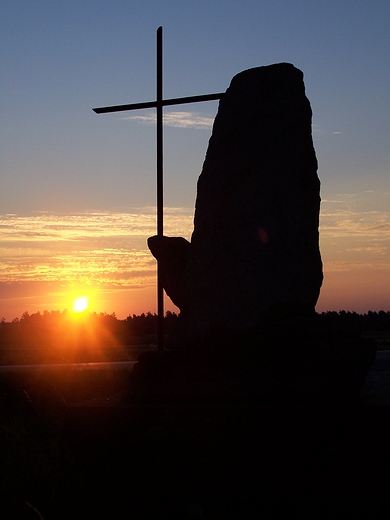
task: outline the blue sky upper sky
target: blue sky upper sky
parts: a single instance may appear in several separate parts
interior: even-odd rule
[[[93,114],[92,107],[154,100],[155,94],[156,28],[162,24],[164,44],[164,97],[177,97],[225,91],[234,75],[247,68],[283,61],[290,62],[303,71],[307,93],[313,109],[313,134],[322,186],[321,246],[325,267],[325,279],[320,308],[389,309],[390,267],[389,237],[390,91],[390,2],[386,0],[280,0],[134,1],[104,0],[30,1],[3,0],[0,5],[0,114],[0,211],[4,232],[0,239],[0,314],[8,318],[21,312],[64,305],[61,289],[33,294],[38,282],[53,283],[43,275],[67,255],[68,277],[57,272],[61,287],[69,283],[77,293],[80,273],[69,259],[87,262],[92,250],[104,257],[101,274],[108,258],[127,251],[122,263],[132,265],[135,252],[145,254],[145,239],[153,229],[153,221],[147,229],[135,224],[134,215],[139,215],[140,223],[152,220],[155,201],[155,141],[154,110],[102,115]],[[199,176],[218,105],[217,101],[165,109],[165,205],[182,217],[182,234],[188,236]],[[152,309],[154,275],[148,278],[148,299],[138,285],[113,284],[113,277],[95,279],[91,273],[89,283],[102,295],[97,310],[125,314]],[[114,232],[103,224],[109,214],[121,215],[121,226]],[[91,233],[91,219],[94,223],[100,214],[101,234]],[[53,221],[64,234],[53,239]],[[151,258],[144,276],[155,267]],[[78,229],[77,239],[67,231]],[[132,279],[129,266],[126,277]]]

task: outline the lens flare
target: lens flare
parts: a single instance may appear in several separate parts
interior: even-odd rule
[[[258,238],[261,243],[265,245],[266,244],[267,244],[269,240],[269,236],[267,230],[262,227],[259,227],[257,231]]]

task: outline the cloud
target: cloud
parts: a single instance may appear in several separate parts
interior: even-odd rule
[[[30,215],[9,214],[0,216],[0,304],[0,315],[11,319],[25,310],[61,308],[66,307],[64,294],[76,288],[84,287],[102,295],[111,293],[112,310],[126,312],[132,309],[146,310],[155,297],[156,273],[156,262],[147,248],[147,238],[156,234],[156,207],[133,208],[129,213],[90,212],[67,215],[43,212]],[[322,201],[320,220],[320,243],[325,275],[325,296],[329,280],[336,280],[332,286],[335,295],[341,279],[346,287],[348,280],[353,278],[354,283],[372,285],[372,280],[379,279],[378,286],[386,285],[390,271],[390,192],[381,193],[370,191],[362,193],[338,194]],[[164,235],[190,238],[193,227],[193,208],[168,208],[164,208]],[[101,296],[101,310],[107,310],[109,304],[105,296]]]
[[[320,125],[314,123],[310,126],[312,126],[312,133],[315,134],[324,134],[324,131]],[[331,134],[334,135],[339,135],[343,133],[340,131],[332,131]],[[328,134],[328,131],[326,131],[325,134]]]
[[[154,207],[142,207],[126,213],[92,212],[68,215],[41,213],[30,215],[0,215],[0,282],[50,281],[62,280],[68,283],[85,283],[103,286],[112,283],[129,286],[154,280],[156,263],[147,247],[147,238],[156,234],[156,211]],[[369,265],[385,268],[390,262],[390,193],[367,192],[360,194],[339,194],[330,199],[323,200],[321,205],[320,226],[321,252],[326,269],[345,270],[346,266]],[[193,227],[193,208],[164,208],[164,234],[172,236],[183,236],[189,240]]]
[[[388,239],[388,232],[390,228],[390,193],[377,193],[370,191],[359,194],[338,194],[332,199],[325,199],[321,201],[320,230],[322,235],[342,236],[355,236],[365,237],[369,240],[375,238]]]
[[[369,271],[390,269],[390,202],[390,194],[370,191],[358,194],[338,194],[331,200],[323,200],[321,205],[320,224],[320,235],[321,253],[323,258],[325,271],[348,271],[365,269]]]
[[[155,208],[148,207],[129,213],[88,212],[83,214],[63,215],[41,213],[28,216],[6,215],[0,216],[1,235],[0,240],[0,282],[53,282],[58,280],[72,284],[82,284],[103,286],[113,284],[128,287],[151,283],[155,278],[156,263],[147,247],[147,237],[156,234],[156,221]],[[189,238],[192,230],[193,208],[166,208],[164,217],[165,233],[172,236],[183,236]]]
[[[68,215],[41,213],[27,216],[9,215],[0,215],[0,226],[1,232],[0,243],[9,242],[70,241],[79,241],[84,237],[88,238],[142,236],[154,234],[156,229],[156,209],[152,207],[134,208],[133,213],[103,212],[90,212]],[[179,230],[186,235],[188,234],[193,212],[193,208],[164,208],[164,220],[165,226],[170,233],[174,230]]]
[[[181,128],[204,129],[209,130],[213,127],[214,118],[207,116],[203,116],[199,113],[191,112],[178,111],[176,112],[165,112],[163,115],[163,120],[164,126],[171,127]],[[156,124],[156,114],[147,114],[149,115],[135,116],[127,116],[121,119],[138,121],[142,123],[152,124]]]
[[[319,133],[317,134],[323,133],[322,128],[317,124],[312,123],[314,124],[311,125],[312,129],[312,133]]]

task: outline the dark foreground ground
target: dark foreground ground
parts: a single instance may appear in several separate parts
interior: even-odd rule
[[[389,366],[384,356],[370,371],[361,400],[354,404],[325,406],[268,406],[212,399],[176,404],[136,404],[120,398],[126,390],[128,373],[76,375],[66,374],[54,381],[49,378],[2,377],[0,451],[1,493],[0,518],[88,519],[92,518],[173,519],[336,518],[387,518],[390,504],[390,431]]]

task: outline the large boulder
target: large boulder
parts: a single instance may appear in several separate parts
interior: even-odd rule
[[[283,63],[247,70],[235,76],[220,102],[202,172],[198,181],[194,227],[191,244],[178,237],[151,237],[148,245],[159,262],[159,271],[166,291],[181,310],[176,331],[170,338],[170,351],[143,358],[134,372],[132,395],[157,399],[236,399],[266,403],[292,403],[355,402],[376,354],[376,343],[351,333],[346,336],[339,330],[328,330],[326,322],[314,312],[323,278],[319,242],[320,183],[317,174],[317,163],[311,136],[311,108],[305,93],[302,73],[291,64]]]
[[[268,319],[312,313],[318,298],[322,279],[322,264],[320,255],[318,230],[320,198],[319,194],[320,184],[317,174],[317,163],[311,136],[311,106],[305,94],[302,72],[289,64],[279,64],[247,70],[235,76],[220,103],[202,172],[198,182],[195,218],[189,258],[182,288],[187,296],[186,308],[189,332],[202,332],[217,325],[245,329]]]
[[[276,320],[313,315],[323,278],[318,234],[320,199],[320,184],[317,174],[317,162],[312,140],[311,127],[312,111],[305,93],[302,72],[289,63],[282,63],[248,70],[235,76],[220,102],[202,171],[198,181],[194,227],[190,247],[184,248],[176,262],[180,267],[174,291],[181,312],[178,342],[182,344],[201,341],[211,335],[229,335],[233,332],[248,330]],[[158,260],[169,257],[167,250],[168,242],[164,239],[164,244],[151,250]],[[158,248],[165,252],[159,255]]]

